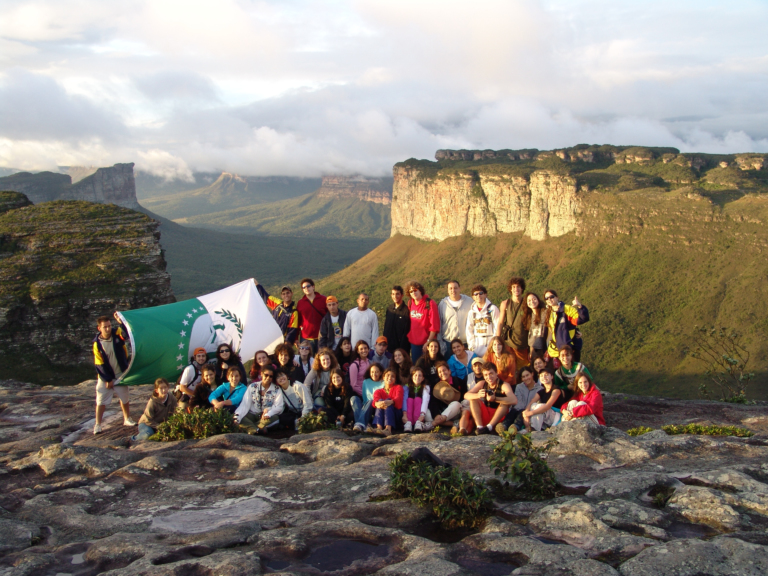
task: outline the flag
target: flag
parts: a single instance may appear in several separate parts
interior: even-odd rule
[[[206,348],[209,359],[214,358],[217,347],[221,344],[229,344],[240,356],[244,363],[252,358],[256,351],[264,350],[270,353],[283,341],[282,332],[258,293],[253,278],[197,298],[155,307],[120,312],[119,316],[127,328],[133,354],[128,367],[117,383],[124,385],[135,385],[152,383],[161,376],[174,383],[185,367],[190,364],[192,353],[198,347]]]

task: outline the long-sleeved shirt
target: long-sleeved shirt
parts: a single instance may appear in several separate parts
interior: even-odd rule
[[[408,306],[410,311],[410,330],[408,334],[409,342],[413,345],[421,346],[427,342],[430,332],[440,333],[440,319],[437,304],[425,294],[417,304],[415,299],[410,299]]]
[[[296,308],[299,313],[299,318],[302,339],[318,339],[321,322],[327,312],[326,297],[320,294],[316,293],[314,299],[311,303],[307,296],[303,296],[296,305]]]
[[[376,390],[373,395],[373,400],[374,404],[383,400],[392,400],[396,409],[402,410],[404,397],[404,391],[402,385],[391,385],[389,392],[383,387]]]
[[[606,425],[603,415],[603,404],[602,395],[599,389],[593,384],[585,395],[579,390],[574,397],[573,400],[577,402],[585,402],[585,405],[577,406],[571,411],[575,418],[580,418],[591,415],[596,417],[600,425]]]
[[[367,342],[370,349],[374,347],[375,342],[379,335],[378,319],[376,313],[370,309],[362,310],[355,308],[347,312],[347,316],[344,323],[343,336],[350,337],[353,349],[360,340]]]
[[[155,429],[167,419],[177,408],[177,400],[173,394],[169,393],[164,400],[153,395],[147,403],[145,410],[140,419],[139,423],[147,425]]]
[[[438,306],[438,310],[440,319],[440,329],[441,351],[446,357],[451,353],[450,346],[450,341],[458,337],[463,343],[467,342],[466,326],[468,314],[473,303],[473,299],[465,294],[461,294],[458,306],[454,307],[449,296],[447,296],[441,300]]]
[[[322,398],[324,392],[330,381],[330,372],[326,371],[320,371],[319,373],[313,369],[309,373],[305,379],[304,384],[310,392],[314,399]]]
[[[267,291],[259,284],[257,284],[257,290],[268,308],[271,312],[273,317],[280,328],[283,334],[285,342],[293,344],[297,340],[299,329],[299,313],[294,302],[292,302],[286,307],[281,299],[269,295]]]
[[[408,339],[408,335],[411,326],[410,311],[404,301],[398,306],[393,302],[387,307],[383,334],[388,340],[388,351],[392,353],[399,348],[410,352],[410,343]]]
[[[388,351],[386,349],[382,355],[377,355],[373,346],[369,352],[368,358],[371,363],[379,363],[386,370],[389,366],[392,361],[393,354]]]
[[[554,385],[562,390],[569,389],[575,392],[578,390],[578,380],[583,373],[592,380],[593,378],[588,368],[583,364],[579,362],[572,363],[571,368],[566,368],[562,365],[555,371],[554,378]]]
[[[370,365],[370,360],[359,358],[349,365],[349,381],[351,387],[356,394],[362,396],[363,383],[365,379],[365,374]]]
[[[499,318],[499,309],[487,299],[482,308],[478,309],[477,305],[473,304],[467,316],[466,332],[468,348],[473,351],[479,356],[484,355],[490,342],[494,335]]]
[[[347,314],[347,311],[339,309],[336,323],[334,324],[333,318],[329,311],[324,317],[320,325],[318,348],[322,348],[327,347],[335,351],[338,342],[342,337]]]
[[[276,416],[282,413],[284,409],[284,402],[282,389],[273,382],[265,392],[261,382],[249,385],[240,404],[235,412],[237,419],[241,422],[243,418],[249,414],[262,414],[265,410],[269,418]]]
[[[449,358],[447,362],[453,376],[461,378],[466,378],[471,371],[470,367],[472,359],[476,357],[475,353],[471,351],[467,351],[467,362],[465,364],[454,355]]]
[[[219,401],[224,400],[230,400],[233,407],[237,408],[241,403],[246,391],[247,386],[241,382],[236,386],[234,390],[230,390],[230,383],[225,383],[219,386],[213,391],[209,397],[211,404],[215,400]]]
[[[128,333],[125,327],[122,323],[113,331],[109,340],[102,340],[99,333],[94,339],[93,342],[94,364],[98,375],[98,379],[103,382],[110,382],[120,377],[129,365],[127,345]]]
[[[364,380],[363,384],[362,395],[362,402],[364,403],[373,401],[375,391],[385,386],[383,380],[375,381],[369,378]]]
[[[517,399],[517,403],[514,408],[519,411],[525,410],[529,404],[543,387],[538,382],[530,390],[524,383],[520,383],[514,388],[514,393]]]
[[[284,404],[284,409],[294,412],[299,413],[304,416],[312,411],[313,407],[313,400],[311,394],[305,385],[300,382],[295,381],[283,390]]]

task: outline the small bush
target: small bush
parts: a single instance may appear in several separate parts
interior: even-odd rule
[[[489,457],[489,465],[497,475],[501,474],[504,480],[518,484],[515,494],[535,500],[539,500],[554,496],[557,482],[555,472],[547,464],[544,457],[558,442],[554,439],[550,439],[543,447],[535,448],[529,435],[523,434],[511,435],[505,432],[500,443],[495,446],[493,454]]]
[[[639,436],[653,431],[651,427],[640,426],[627,430],[627,434],[630,436]]]
[[[695,349],[689,352],[692,357],[706,364],[705,374],[719,389],[721,400],[738,403],[747,403],[746,397],[747,389],[754,378],[755,374],[747,370],[750,358],[743,336],[737,332],[722,328],[694,326],[695,340],[698,344]],[[699,389],[701,395],[706,398],[711,398],[707,384],[700,384]]]
[[[693,434],[700,435],[721,436],[751,437],[755,434],[747,429],[741,428],[734,426],[719,426],[713,425],[707,426],[696,424],[689,424],[685,425],[671,425],[661,426],[666,433],[671,435],[684,434]]]
[[[298,420],[298,430],[299,434],[306,434],[318,431],[335,428],[329,424],[324,413],[310,413]]]
[[[474,528],[480,525],[494,510],[489,492],[482,482],[456,467],[436,467],[427,462],[414,462],[409,459],[409,453],[400,453],[390,463],[390,491],[398,497],[408,497],[416,504],[429,508],[446,528]]]
[[[196,407],[190,413],[184,412],[177,412],[173,414],[163,423],[159,426],[156,433],[151,439],[159,441],[172,441],[188,439],[201,439],[220,434],[239,432],[240,427],[235,421],[234,416],[231,412],[224,410],[217,411]]]

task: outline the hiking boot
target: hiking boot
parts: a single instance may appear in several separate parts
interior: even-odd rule
[[[478,436],[482,435],[489,434],[490,431],[488,430],[487,426],[480,426],[482,427],[478,427],[475,431],[475,434]]]
[[[353,433],[358,434],[362,433],[364,430],[364,428],[362,424],[356,423],[353,428]]]
[[[507,431],[507,427],[502,423],[500,423],[496,425],[495,430],[497,434],[501,436],[505,432]],[[512,429],[516,431],[516,427],[515,429],[513,425]],[[514,431],[510,433],[514,435]]]
[[[99,424],[95,424],[94,426],[93,433],[94,435],[99,434],[103,432],[102,426]]]
[[[404,426],[404,432],[408,433],[413,431],[413,426],[411,422],[409,421],[410,422],[406,422]]]

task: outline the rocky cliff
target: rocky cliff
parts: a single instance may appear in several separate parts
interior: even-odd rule
[[[158,223],[145,215],[122,207],[79,201],[58,201],[22,206],[29,201],[21,194],[5,192],[4,196],[16,195],[16,207],[0,213],[0,373],[15,378],[24,377],[37,382],[61,382],[68,375],[91,374],[90,342],[95,333],[96,317],[116,310],[154,306],[175,301],[159,240]],[[2,205],[12,205],[9,198]]]
[[[590,192],[622,192],[645,189],[668,191],[684,186],[691,186],[690,195],[703,197],[727,191],[740,193],[768,191],[767,155],[755,154],[718,155],[698,154],[681,154],[674,148],[655,148],[581,145],[576,147],[551,151],[525,150],[439,150],[436,154],[437,162],[410,160],[394,165],[392,235],[401,234],[428,240],[440,240],[468,233],[474,236],[492,236],[498,233],[521,232],[537,241],[585,229],[583,218],[585,212],[597,217],[593,205],[596,196]]]
[[[359,176],[323,176],[321,188],[316,193],[318,198],[352,198],[385,205],[391,204],[392,190],[392,178],[371,178]]]
[[[115,164],[111,167],[99,168],[89,175],[73,183],[71,175],[46,172],[34,174],[23,172],[0,179],[0,190],[10,190],[23,193],[35,204],[57,200],[81,200],[100,203],[109,203],[132,209],[138,208],[133,170],[134,163]],[[74,174],[79,178],[84,172],[80,171]]]

